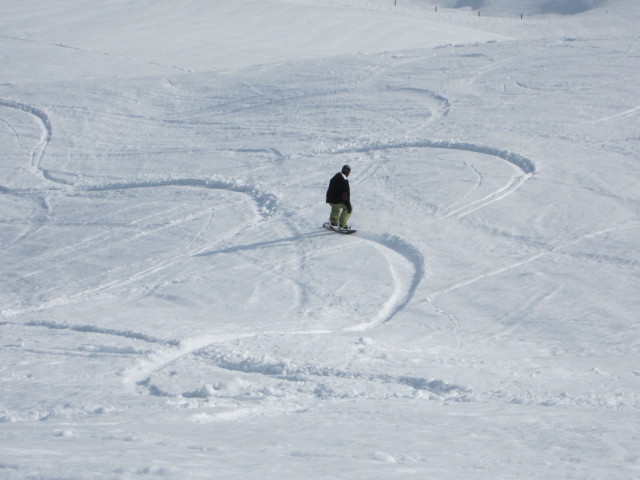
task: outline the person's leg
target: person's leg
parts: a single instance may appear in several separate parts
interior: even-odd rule
[[[342,227],[348,227],[348,222],[351,216],[352,212],[349,212],[347,208],[343,205],[342,213],[339,217],[339,225]]]
[[[331,207],[330,220],[331,225],[337,226],[339,223],[339,218],[344,207],[342,204],[330,204]]]

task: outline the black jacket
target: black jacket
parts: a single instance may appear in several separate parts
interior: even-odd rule
[[[350,190],[349,181],[339,172],[331,179],[329,185],[326,196],[326,203],[341,204],[350,205]]]

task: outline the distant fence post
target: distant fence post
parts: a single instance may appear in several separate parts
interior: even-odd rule
[[[435,12],[436,14],[438,10],[438,6],[436,4],[435,8]]]

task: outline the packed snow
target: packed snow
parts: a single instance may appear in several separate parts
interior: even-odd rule
[[[640,77],[640,5],[634,0],[259,0],[158,2],[121,0],[24,1],[3,3],[0,27],[0,478],[5,479],[536,479],[640,479]],[[349,163],[355,235],[341,235],[321,229],[330,211],[324,200],[328,180]]]

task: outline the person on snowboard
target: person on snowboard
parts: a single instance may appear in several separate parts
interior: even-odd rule
[[[326,196],[326,202],[331,206],[330,221],[331,226],[342,229],[349,229],[348,221],[352,213],[352,206],[350,200],[350,188],[348,179],[351,169],[350,165],[344,165],[339,173],[333,176],[330,181]]]

